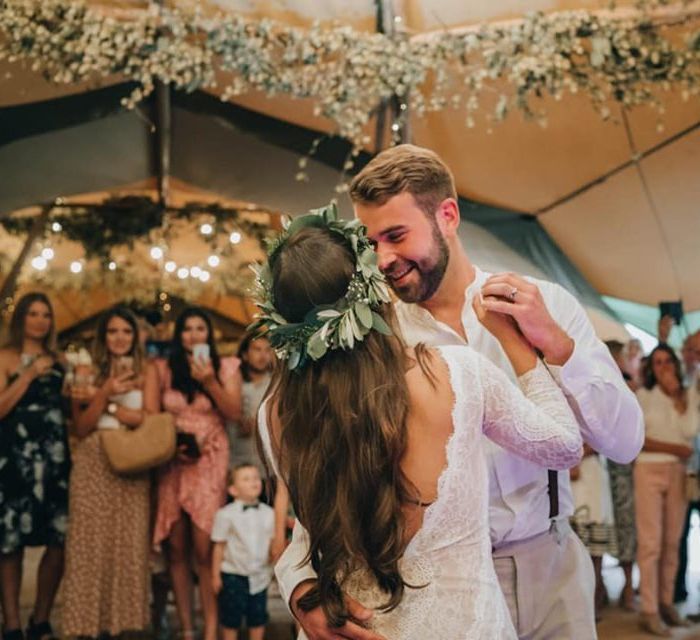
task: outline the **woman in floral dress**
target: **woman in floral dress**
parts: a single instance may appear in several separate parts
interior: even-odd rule
[[[117,428],[137,428],[143,421],[143,378],[155,374],[155,365],[145,363],[139,340],[137,321],[128,308],[114,307],[103,314],[98,323],[94,354],[98,388],[86,391],[75,389],[73,393],[73,432],[78,441],[73,454],[73,469],[70,485],[70,524],[66,547],[66,570],[63,589],[62,628],[64,636],[97,637],[101,634],[116,636],[125,631],[143,631],[149,622],[150,477],[148,472],[126,476],[117,475],[112,469],[102,446],[100,430]]]
[[[199,579],[199,587],[205,622],[204,640],[215,640],[217,628],[216,600],[211,585],[211,559],[212,545],[210,538],[215,513],[225,502],[229,447],[223,420],[239,420],[241,412],[241,382],[238,359],[218,357],[211,322],[203,309],[187,308],[177,319],[169,360],[158,362],[158,381],[151,385],[147,379],[144,399],[146,411],[155,413],[162,409],[173,414],[178,431],[188,435],[191,444],[180,444],[176,459],[160,471],[158,483],[158,499],[154,543],[163,543],[169,563],[176,603],[184,638],[193,636],[190,560],[192,554]],[[208,351],[208,355],[200,355],[201,346]]]
[[[19,612],[19,598],[24,550],[28,546],[47,546],[38,568],[36,600],[26,636],[30,640],[50,637],[52,633],[49,621],[51,610],[63,573],[63,551],[67,522],[70,462],[62,403],[64,370],[54,350],[54,323],[52,307],[47,297],[40,293],[28,293],[19,300],[10,323],[10,339],[0,353],[0,574],[2,578],[3,640],[23,640]]]

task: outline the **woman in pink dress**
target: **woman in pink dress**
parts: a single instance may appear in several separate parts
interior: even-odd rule
[[[158,485],[158,501],[154,537],[154,544],[163,543],[169,563],[176,603],[184,637],[193,637],[191,558],[192,554],[199,578],[200,598],[204,615],[204,640],[215,640],[217,624],[216,600],[211,585],[211,533],[215,513],[225,502],[229,448],[223,420],[239,420],[241,412],[241,382],[238,358],[219,358],[213,338],[211,321],[202,309],[191,307],[182,312],[176,322],[170,356],[167,361],[158,362],[158,379],[145,388],[145,405],[148,412],[167,411],[173,415],[178,432],[178,453],[176,459],[161,470]]]

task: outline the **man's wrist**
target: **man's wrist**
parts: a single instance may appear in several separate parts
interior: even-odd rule
[[[563,366],[569,359],[574,352],[575,344],[574,340],[560,328],[557,328],[552,337],[543,344],[537,346],[545,361],[549,364],[557,366]]]

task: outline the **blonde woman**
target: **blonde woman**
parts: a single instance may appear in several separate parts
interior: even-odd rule
[[[145,630],[150,618],[148,599],[149,589],[148,553],[149,549],[149,499],[150,483],[148,473],[129,477],[115,475],[101,446],[100,429],[136,428],[144,419],[143,396],[144,378],[154,374],[153,365],[144,363],[135,316],[125,307],[115,307],[104,314],[99,321],[94,352],[97,388],[88,393],[76,391],[73,398],[74,433],[80,440],[74,454],[74,467],[70,487],[70,526],[67,544],[63,615],[63,635],[96,637],[102,634],[116,635],[125,631]]]

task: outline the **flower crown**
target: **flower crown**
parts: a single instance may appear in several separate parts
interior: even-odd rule
[[[350,350],[373,329],[385,335],[391,335],[391,330],[384,320],[376,311],[381,304],[390,302],[390,294],[384,276],[378,268],[376,253],[366,234],[366,228],[357,220],[347,221],[339,220],[335,202],[316,210],[290,221],[285,221],[284,230],[269,246],[267,263],[253,267],[256,274],[256,288],[255,303],[260,311],[250,329],[268,338],[278,357],[287,361],[290,370],[300,369],[310,360],[319,360],[330,350],[339,349]],[[272,276],[270,264],[286,241],[300,230],[309,227],[324,228],[343,236],[351,247],[355,256],[356,267],[345,295],[332,304],[316,306],[308,312],[301,323],[289,323],[276,309],[272,291]]]

